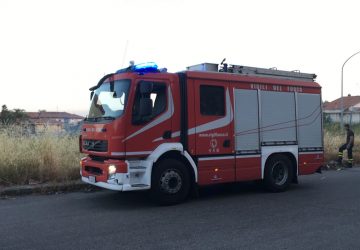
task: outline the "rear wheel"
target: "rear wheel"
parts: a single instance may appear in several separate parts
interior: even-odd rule
[[[292,164],[288,157],[284,155],[275,155],[268,160],[265,167],[264,179],[265,187],[269,190],[273,192],[281,192],[286,190],[290,186],[293,175],[293,171]]]
[[[165,159],[155,165],[152,174],[151,193],[153,200],[162,205],[171,205],[179,203],[185,200],[189,194],[190,186],[190,178],[189,173],[186,167],[182,162],[172,159]]]

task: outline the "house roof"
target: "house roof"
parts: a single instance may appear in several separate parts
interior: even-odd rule
[[[343,97],[343,106],[344,110],[348,110],[351,107],[355,107],[353,106],[359,107],[360,103],[360,96],[345,96],[347,97]],[[331,102],[325,102],[323,108],[325,111],[328,110],[330,111],[341,110],[341,98],[339,98]]]
[[[26,112],[26,113],[30,119],[84,119],[84,117],[75,114],[71,114],[66,112],[49,112],[43,111],[45,112],[40,111],[42,112]]]

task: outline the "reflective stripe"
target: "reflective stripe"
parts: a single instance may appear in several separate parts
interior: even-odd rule
[[[206,157],[198,158],[199,161],[205,161],[220,160],[224,160],[233,159],[236,157],[232,156],[221,156],[217,157]]]
[[[152,151],[140,151],[138,152],[111,152],[111,155],[114,156],[118,156],[133,155],[147,155],[152,153]]]
[[[261,157],[261,155],[259,154],[255,154],[257,155],[238,155],[237,154],[236,159],[251,158]]]
[[[231,105],[231,101],[228,88],[227,90],[226,88],[226,116],[222,118],[203,124],[193,128],[188,129],[188,135],[199,134],[199,133],[208,131],[223,127],[228,125],[232,122],[233,118],[233,110]],[[175,131],[177,132],[172,133],[171,138],[175,138],[180,136],[180,131]],[[155,139],[152,141],[155,142],[163,140],[163,139],[164,138],[160,137]],[[129,137],[124,140],[126,140],[130,137],[129,135]]]
[[[111,152],[111,155],[116,156],[121,156],[125,155],[125,152]]]
[[[321,151],[311,151],[307,152],[299,152],[299,155],[303,155],[314,154],[322,154],[325,152]]]
[[[224,127],[228,125],[232,122],[233,118],[233,111],[230,98],[229,91],[230,90],[226,89],[226,116],[217,120],[212,121],[208,123],[203,124],[188,130],[188,135],[199,134],[199,133]]]

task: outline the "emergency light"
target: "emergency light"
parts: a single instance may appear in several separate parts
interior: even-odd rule
[[[155,72],[159,72],[157,63],[151,62],[146,62],[148,63],[144,63],[138,64],[133,66],[133,71],[136,72],[142,73]]]

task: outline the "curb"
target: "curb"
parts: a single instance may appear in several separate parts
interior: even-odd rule
[[[1,198],[9,196],[18,196],[34,194],[52,194],[68,192],[81,191],[85,191],[89,192],[102,190],[101,189],[91,185],[84,183],[81,181],[71,181],[73,182],[55,183],[51,183],[31,185],[16,186],[10,187],[0,188],[0,196]]]

